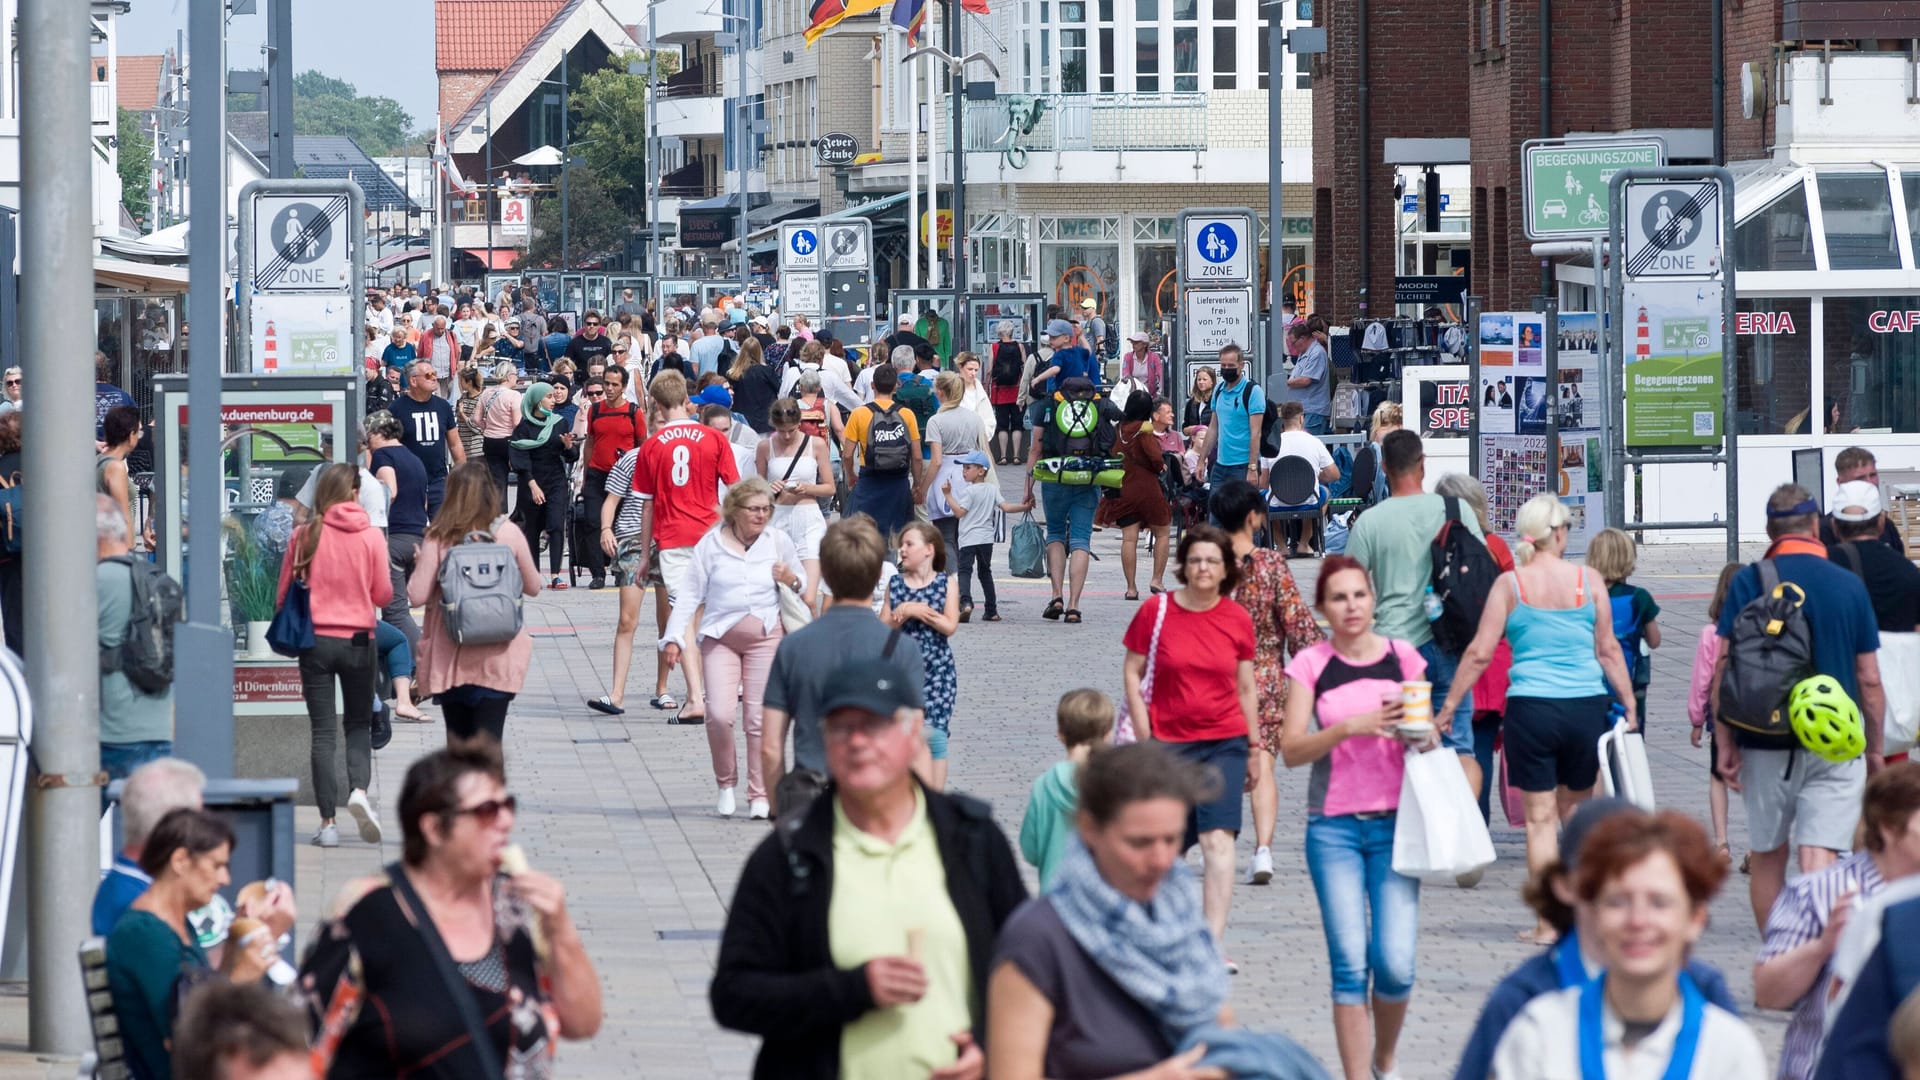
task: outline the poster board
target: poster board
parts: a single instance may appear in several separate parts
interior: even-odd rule
[[[1013,325],[1012,340],[1033,348],[1037,346],[1047,297],[1038,293],[975,293],[968,295],[966,309],[969,347],[985,355],[990,354],[993,343],[999,341],[999,325],[1010,321]]]
[[[1481,454],[1474,471],[1487,490],[1490,524],[1501,534],[1511,536],[1519,507],[1542,490],[1552,490],[1570,510],[1569,555],[1584,554],[1592,535],[1605,527],[1604,458],[1602,451],[1603,400],[1600,389],[1599,316],[1594,313],[1566,313],[1558,316],[1558,377],[1549,385],[1545,363],[1545,315],[1532,312],[1496,312],[1481,314],[1480,385],[1467,395],[1479,419]],[[1559,461],[1546,461],[1549,427],[1558,417]]]

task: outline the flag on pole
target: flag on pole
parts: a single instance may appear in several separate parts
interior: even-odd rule
[[[809,48],[818,37],[847,17],[866,14],[887,6],[896,0],[813,0],[810,11],[810,23],[803,35]]]
[[[927,0],[894,0],[888,22],[891,27],[906,33],[908,49],[913,48],[917,43],[917,37],[924,24],[927,11]]]
[[[436,120],[434,158],[442,174],[453,189],[469,196],[477,193],[477,187],[462,175],[455,164],[447,142],[445,128]]]
[[[960,0],[962,10],[978,15],[984,16],[992,14],[987,0]]]

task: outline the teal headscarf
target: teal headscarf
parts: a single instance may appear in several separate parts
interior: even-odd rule
[[[529,438],[512,440],[511,446],[518,449],[529,450],[543,446],[547,442],[553,428],[561,419],[560,414],[545,407],[546,400],[555,388],[547,382],[535,382],[523,392],[521,411],[524,419],[541,427],[536,435]]]

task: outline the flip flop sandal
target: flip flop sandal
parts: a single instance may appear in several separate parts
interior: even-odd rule
[[[683,713],[677,713],[669,720],[669,724],[684,725],[696,725],[703,726],[706,718],[704,714],[693,716],[688,716]]]
[[[1042,615],[1043,619],[1052,620],[1060,619],[1064,610],[1063,600],[1059,598],[1053,598],[1043,610]]]
[[[999,614],[995,613],[984,616],[982,621],[987,622],[998,622],[1002,621],[1002,617]]]
[[[1155,595],[1163,594],[1165,591],[1162,587],[1156,586],[1152,586],[1150,589],[1150,594]]]
[[[1137,591],[1130,591],[1123,594],[1123,599],[1130,601],[1140,601],[1140,596]]]
[[[678,701],[670,693],[656,696],[649,700],[650,707],[659,710],[678,710],[680,706]]]
[[[1066,609],[1064,613],[1064,621],[1069,624],[1080,624],[1082,621],[1082,613],[1077,609]]]
[[[612,703],[610,697],[603,697],[587,700],[588,707],[604,714],[617,716],[625,714],[625,709]]]

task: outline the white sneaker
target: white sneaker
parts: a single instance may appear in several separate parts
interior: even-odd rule
[[[716,804],[716,811],[719,816],[730,817],[736,812],[735,788],[730,787],[719,789],[718,798]]]
[[[1258,847],[1254,854],[1248,877],[1249,883],[1255,885],[1269,885],[1274,875],[1273,863],[1270,848]]]
[[[356,822],[361,839],[367,843],[376,844],[380,842],[382,834],[376,811],[364,790],[356,789],[350,795],[347,804],[347,809]]]
[[[749,818],[755,820],[764,820],[770,817],[770,805],[768,800],[763,798],[750,799],[749,812]]]
[[[319,827],[311,840],[311,844],[324,848],[337,848],[339,844],[339,837],[337,827],[331,823]]]
[[[1374,1080],[1400,1080],[1400,1075],[1397,1068],[1384,1072],[1376,1067],[1371,1067],[1371,1073]]]

